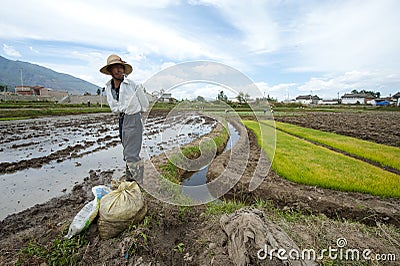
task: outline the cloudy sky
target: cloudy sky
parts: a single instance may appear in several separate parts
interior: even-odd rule
[[[290,0],[243,1],[225,0],[163,0],[145,1],[117,0],[113,1],[93,0],[82,1],[76,0],[60,1],[46,0],[14,1],[2,2],[0,12],[0,55],[9,59],[30,62],[81,78],[100,86],[106,82],[108,77],[99,72],[109,54],[116,53],[134,66],[134,73],[129,77],[140,82],[144,82],[161,70],[179,63],[200,60],[208,60],[226,65],[236,69],[251,79],[264,94],[281,100],[311,93],[326,98],[333,98],[355,89],[379,91],[383,97],[400,91],[400,1],[394,0],[310,0],[306,1]],[[199,95],[213,97],[218,94],[214,86],[196,86],[196,90],[180,88],[177,98],[193,98]]]

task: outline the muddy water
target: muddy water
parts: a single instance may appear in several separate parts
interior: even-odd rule
[[[0,141],[0,163],[6,162],[20,166],[22,161],[27,160],[27,166],[18,167],[16,171],[8,171],[1,169],[5,173],[0,175],[0,221],[9,215],[70,192],[74,185],[83,181],[91,169],[98,172],[109,170],[113,172],[113,178],[118,179],[124,174],[125,166],[122,156],[122,147],[119,140],[117,122],[116,117],[110,114],[98,114],[96,115],[68,116],[59,118],[45,118],[22,121],[14,121],[0,122],[0,132],[3,137]],[[146,121],[143,141],[142,158],[149,158],[162,152],[190,142],[199,137],[210,132],[216,123],[196,114],[190,114],[190,122],[185,122],[188,118],[179,115],[167,119],[162,116],[149,117]]]
[[[83,178],[88,175],[88,170],[93,169],[114,169],[114,177],[123,175],[124,165],[121,159],[122,147],[118,146],[77,159],[70,159],[59,163],[53,162],[40,168],[30,168],[10,174],[1,175],[0,186],[1,199],[0,206],[0,220],[5,218],[9,214],[21,211],[36,204],[45,202],[54,197],[60,196],[65,193],[68,193],[75,184],[82,182]]]
[[[208,169],[208,166],[206,166],[194,173],[187,178],[183,180],[182,185],[182,189],[183,193],[191,197],[195,201],[199,201],[205,198],[211,199],[215,199],[211,194],[206,186],[202,186],[208,182],[206,177]],[[237,143],[240,137],[239,133],[234,126],[228,123],[228,127],[230,134],[230,136],[223,152],[229,152],[233,146]],[[192,188],[196,186],[201,186],[199,189],[193,190]],[[189,187],[191,188],[184,188]]]

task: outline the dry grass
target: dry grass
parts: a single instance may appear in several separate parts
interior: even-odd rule
[[[284,211],[273,207],[273,203],[263,202],[256,207],[264,211],[269,219],[281,227],[297,244],[301,251],[305,249],[312,249],[316,251],[316,254],[322,258],[316,261],[321,265],[397,265],[392,256],[395,255],[396,262],[400,260],[400,229],[392,225],[379,224],[374,227],[359,223],[346,220],[332,220],[323,215],[310,215],[288,209]],[[371,258],[378,254],[386,255],[387,258],[391,257],[392,261],[369,261],[362,259],[362,252],[367,249],[371,250]],[[360,253],[360,260],[351,260],[350,255],[346,261],[345,253],[349,249],[357,249]],[[336,259],[330,258],[326,252],[321,256],[322,249],[329,249],[329,247],[338,250]],[[346,239],[347,245],[342,248],[343,252],[342,259],[340,259],[340,249],[337,245],[338,239]]]

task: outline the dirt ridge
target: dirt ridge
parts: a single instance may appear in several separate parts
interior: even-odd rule
[[[275,116],[274,119],[281,122],[289,123],[305,127],[344,135],[383,144],[400,147],[400,124],[394,122],[399,120],[400,116],[400,111],[380,111],[346,112],[316,112],[310,111],[308,112],[295,112],[291,115]]]

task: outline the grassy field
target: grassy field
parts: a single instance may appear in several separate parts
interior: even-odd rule
[[[110,109],[107,107],[99,108],[101,107],[89,107],[75,108],[54,108],[32,109],[28,109],[8,110],[0,109],[0,120],[11,120],[24,119],[41,117],[46,116],[57,116],[70,115],[88,113],[97,113],[110,112]]]
[[[324,144],[339,150],[344,151],[350,154],[376,162],[383,166],[388,166],[398,170],[400,170],[400,148],[376,143],[336,134],[302,127],[286,123],[276,122],[276,128],[299,137],[319,143]]]
[[[360,192],[385,197],[400,197],[400,190],[398,186],[400,182],[400,176],[386,171],[378,167],[317,145],[280,131],[276,131],[276,148],[272,168],[275,171],[281,176],[287,179],[298,183],[326,188],[343,191]],[[274,143],[263,137],[270,135],[274,128],[262,123],[260,124],[254,121],[244,121],[244,124],[255,133],[258,139],[259,143],[266,152],[270,158]]]
[[[0,101],[0,120],[7,120],[26,119],[47,116],[68,115],[86,113],[110,112],[109,108],[105,102],[102,109],[99,104],[93,104],[89,107],[85,104],[59,104],[55,102],[47,101]],[[392,107],[351,106],[313,106],[309,107],[296,104],[283,104],[274,103],[274,116],[285,116],[302,115],[307,112],[372,112],[376,110],[385,111],[400,111],[400,108]],[[152,109],[168,111],[179,105],[181,109],[187,106],[192,109],[200,110],[199,106],[204,104],[205,108],[203,111],[227,116],[234,115],[232,111],[230,114],[225,113],[226,105],[218,103],[217,104],[209,102],[205,103],[187,102],[187,104],[180,102],[176,103],[156,103],[150,106]],[[263,109],[265,108],[257,107],[253,110],[247,106],[235,106],[233,111],[241,116],[254,116],[255,113],[259,117],[264,116]]]
[[[34,118],[46,116],[55,116],[70,115],[86,113],[92,113],[111,112],[108,106],[104,104],[102,108],[99,105],[93,104],[89,107],[85,104],[57,104],[53,102],[40,101],[36,102],[24,102],[20,101],[18,102],[2,102],[0,105],[0,120],[12,120]]]

